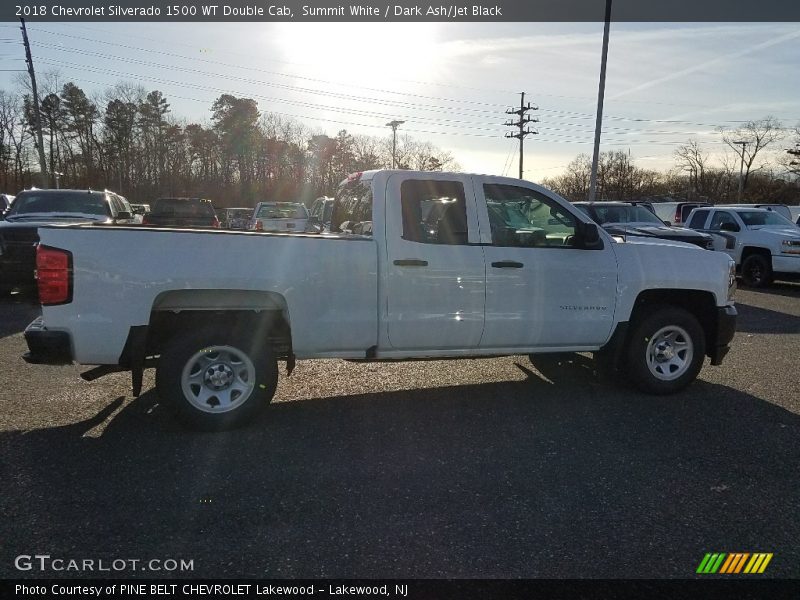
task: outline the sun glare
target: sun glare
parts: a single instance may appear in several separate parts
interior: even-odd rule
[[[395,81],[391,89],[403,90],[403,85],[397,80],[415,80],[426,81],[435,74],[438,66],[437,55],[437,45],[438,23],[312,23],[308,24],[280,23],[273,31],[274,38],[266,41],[281,53],[280,60],[296,64],[296,74],[301,75],[312,72],[354,82],[367,77],[371,86],[384,87]]]

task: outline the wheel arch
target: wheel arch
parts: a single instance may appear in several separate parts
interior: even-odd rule
[[[769,248],[758,246],[745,245],[742,249],[740,263],[740,267],[743,262],[750,256],[754,254],[759,254],[767,258],[771,261],[772,253]]]
[[[162,292],[156,297],[151,308],[147,334],[147,355],[157,355],[168,341],[179,332],[212,325],[223,327],[251,335],[262,335],[267,337],[276,355],[281,358],[290,358],[292,354],[292,343],[289,310],[285,297],[277,293],[264,291],[242,290],[193,289]]]
[[[716,314],[717,304],[713,293],[706,290],[682,289],[653,289],[640,292],[635,301],[630,319],[633,325],[658,306],[672,306],[684,309],[695,317],[703,330],[706,344],[706,355],[710,357],[709,350],[715,346],[718,335]]]

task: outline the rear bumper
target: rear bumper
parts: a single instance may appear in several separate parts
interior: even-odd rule
[[[27,362],[37,364],[71,364],[73,361],[71,345],[71,339],[69,333],[62,331],[51,331],[46,329],[42,317],[38,317],[26,327],[24,335],[29,351],[22,356]]]
[[[734,306],[727,306],[723,307],[717,307],[716,326],[716,338],[713,344],[709,349],[709,354],[712,365],[720,365],[723,359],[730,350],[730,343],[734,337],[737,317],[737,312]]]

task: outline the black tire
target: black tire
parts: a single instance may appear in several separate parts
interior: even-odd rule
[[[689,312],[680,308],[668,306],[656,306],[638,319],[632,330],[626,353],[626,362],[631,379],[635,386],[646,393],[661,395],[675,393],[683,389],[695,380],[703,364],[705,353],[705,337],[704,332],[697,319]]]
[[[751,254],[742,262],[741,273],[742,279],[745,284],[750,287],[757,288],[765,287],[772,282],[773,276],[771,259],[761,254]]]
[[[204,431],[218,431],[235,428],[250,422],[266,407],[273,397],[277,386],[278,376],[277,360],[266,342],[244,334],[237,334],[221,329],[211,328],[174,336],[163,350],[156,370],[156,389],[161,400],[174,411],[179,420],[188,428]]]

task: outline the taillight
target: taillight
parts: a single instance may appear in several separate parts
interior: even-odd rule
[[[263,231],[263,224],[261,220],[257,220],[254,229],[257,231]]]
[[[680,207],[677,207],[676,210],[673,222],[675,224],[680,223],[682,222],[681,217],[681,211]]]
[[[36,251],[36,274],[40,303],[44,305],[54,305],[70,303],[72,299],[72,254],[68,251],[39,244]]]
[[[216,217],[214,217],[214,219],[212,223],[212,227],[216,228],[220,228],[221,224],[218,218]]]
[[[142,225],[150,225],[151,223],[148,215],[146,213],[143,217],[142,221]]]

